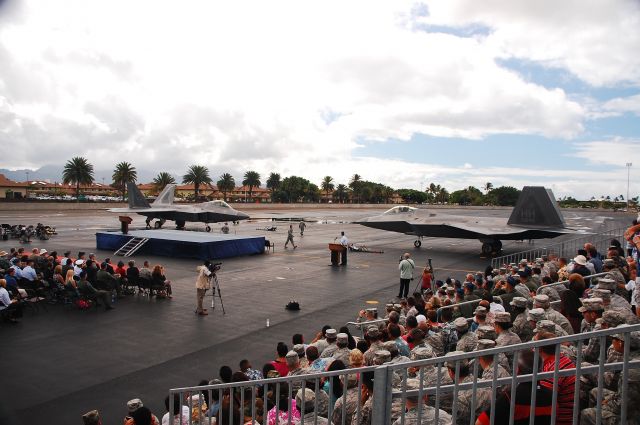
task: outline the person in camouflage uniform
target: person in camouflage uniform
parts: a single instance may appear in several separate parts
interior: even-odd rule
[[[545,312],[545,318],[552,321],[557,324],[569,335],[574,334],[573,328],[571,324],[567,318],[559,312],[551,308],[549,297],[543,294],[534,296],[534,308],[542,308]]]
[[[360,394],[357,387],[358,383],[358,377],[355,373],[340,377],[343,381],[343,386],[344,390],[343,395],[336,400],[331,420],[333,424],[341,424],[343,416],[343,404],[345,407],[345,423],[350,424],[360,402]]]
[[[302,418],[304,416],[304,422],[310,424],[314,424],[317,419],[317,425],[330,425],[327,419],[314,410],[315,406],[316,396],[314,391],[308,388],[297,390],[295,395],[296,407],[300,412]],[[304,404],[304,411],[302,410]],[[304,397],[304,403],[302,402]]]
[[[491,355],[477,357],[479,364],[482,369],[481,380],[493,380],[494,374],[496,372],[494,364],[494,356]],[[493,394],[490,387],[479,388],[476,403],[476,414],[490,407],[491,398],[496,396],[498,394]],[[478,351],[497,347],[495,341],[487,339],[480,339],[478,342]],[[497,378],[503,378],[512,376],[503,366],[498,363],[497,368]],[[509,385],[502,385],[498,387],[497,391],[508,391],[510,387]]]
[[[373,412],[373,395],[374,383],[372,378],[368,376],[371,372],[363,374],[361,389],[361,397],[360,401],[362,406],[360,413],[360,418],[358,418],[357,413],[353,415],[351,425],[371,425],[371,423]],[[309,424],[313,424],[313,422],[309,422]]]
[[[529,310],[528,315],[528,319],[534,332],[537,327],[537,323],[541,321],[545,321],[550,322],[554,324],[554,330],[550,331],[557,336],[566,336],[567,334],[561,327],[554,322],[550,321],[546,319],[545,311],[541,308],[536,308]]]
[[[306,357],[305,347],[304,344],[297,344],[293,346],[292,350],[296,352],[298,354],[300,361],[300,367],[305,370],[309,367],[309,363],[307,358]]]
[[[369,348],[364,354],[365,365],[369,366],[373,365],[374,355],[375,357],[375,352],[381,349],[382,344],[380,340],[380,332],[378,326],[369,326],[367,329],[367,337],[370,343]]]
[[[583,320],[581,326],[581,333],[587,333],[601,328],[597,323],[597,319],[601,318],[604,310],[602,300],[601,298],[582,299],[583,306],[578,309],[583,315]],[[598,361],[600,349],[600,338],[590,338],[587,344],[583,344],[582,353],[582,358],[584,361],[593,363]]]
[[[603,279],[608,280],[613,280],[615,287],[611,290],[617,294],[624,297],[627,295],[624,287],[626,283],[626,280],[623,274],[617,266],[613,259],[605,259],[603,263],[603,271],[607,273],[604,277],[598,280],[598,285]]]
[[[324,349],[320,355],[320,358],[331,358],[335,352],[338,348],[336,344],[337,338],[337,331],[334,329],[328,329],[325,333],[325,337],[327,345]]]
[[[471,412],[471,407],[473,395],[473,390],[468,389],[466,390],[459,390],[457,393],[457,397],[454,406],[456,410],[455,421],[455,425],[468,425],[472,414],[475,420],[475,413]],[[449,360],[444,362],[449,376],[452,380],[456,380],[456,363],[459,364],[459,374],[458,378],[455,382],[458,384],[473,382],[473,377],[470,372],[469,362],[467,358],[462,360],[455,361]],[[452,356],[464,354],[461,350],[448,353],[445,359]]]
[[[627,410],[627,423],[623,425],[636,425],[640,424],[640,403],[636,402],[640,399],[640,368],[630,368],[628,374],[627,393],[625,394]],[[621,419],[622,397],[621,389],[622,387],[622,374],[618,376],[617,391],[604,390],[601,411],[602,424],[607,425],[619,424]],[[580,423],[583,425],[596,425],[597,413],[596,408],[587,408],[582,411],[580,417]],[[618,340],[616,350],[624,351],[624,334],[617,334],[612,337]]]
[[[445,367],[440,367],[440,376],[438,380],[438,370],[437,365],[430,365],[419,367],[410,367],[408,370],[408,376],[419,380],[421,369],[422,371],[423,388],[435,387],[439,384],[440,386],[451,385],[453,382],[449,376]],[[432,349],[425,347],[421,347],[412,352],[411,360],[414,361],[430,359],[434,357]],[[453,392],[440,393],[439,408],[443,409],[447,411],[451,411],[453,400]],[[429,404],[435,407],[435,395],[429,399]]]
[[[456,351],[470,352],[476,349],[478,337],[475,333],[469,331],[469,324],[465,318],[460,317],[454,320],[454,326],[456,327],[456,331],[458,335],[458,342],[456,346]]]
[[[294,351],[289,351],[285,357],[287,365],[289,371],[287,376],[294,376],[303,375],[307,373],[305,370],[300,367],[300,363],[298,354]],[[304,387],[305,382],[302,380],[294,381],[290,383],[293,393]]]
[[[494,327],[498,335],[495,340],[496,346],[501,347],[522,343],[521,338],[510,329],[513,327],[511,321],[511,314],[504,312],[496,312],[494,323]],[[511,367],[513,359],[513,353],[503,353],[507,360],[507,371],[511,371]]]
[[[531,340],[533,336],[532,328],[528,320],[527,300],[522,297],[514,297],[510,304],[512,309],[511,316],[513,324],[511,330],[520,337],[522,342],[527,342]]]
[[[427,404],[428,400],[426,394],[421,402],[418,395],[411,395],[406,397],[405,405],[404,424],[409,425],[431,424],[438,425],[450,425],[452,420],[451,415],[441,409],[437,411],[439,421],[435,422],[436,412],[435,408]],[[408,379],[406,385],[407,390],[418,390],[420,386],[419,380],[413,379]],[[403,424],[402,419],[402,415],[393,422],[394,425],[399,425]]]
[[[612,308],[620,309],[631,310],[631,304],[625,299],[628,295],[626,289],[622,289],[623,295],[621,296],[618,291],[618,284],[615,280],[606,278],[602,278],[598,280],[598,284],[596,287],[597,290],[610,290],[610,304]]]
[[[336,348],[333,353],[332,360],[340,360],[346,365],[344,366],[350,367],[350,351],[351,351],[348,347],[348,335],[344,333],[338,333],[336,340]],[[328,347],[331,348],[331,346]]]

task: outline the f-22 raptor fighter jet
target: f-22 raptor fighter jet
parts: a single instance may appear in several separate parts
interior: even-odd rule
[[[167,185],[151,205],[133,182],[127,184],[129,208],[113,208],[108,211],[119,213],[135,213],[146,216],[146,224],[150,229],[153,218],[158,220],[153,224],[156,229],[161,228],[167,220],[174,221],[178,229],[184,229],[186,222],[201,222],[206,224],[205,231],[211,231],[210,223],[245,220],[249,218],[248,215],[232,208],[225,201],[217,200],[191,205],[174,205],[175,184]]]
[[[364,226],[382,230],[402,233],[417,236],[414,247],[421,247],[421,237],[431,237],[477,239],[482,243],[482,254],[487,255],[500,252],[503,240],[545,239],[575,232],[575,230],[568,228],[551,190],[543,187],[526,186],[523,190],[509,218],[493,217],[462,216],[406,206],[397,206],[377,216],[366,218],[356,222]]]

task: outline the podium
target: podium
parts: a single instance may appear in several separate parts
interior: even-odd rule
[[[133,219],[127,216],[119,216],[119,220],[121,223],[121,230],[124,235],[128,234],[128,229]]]
[[[347,253],[348,249],[342,245],[334,243],[330,243],[328,246],[331,253],[331,265],[334,266],[343,265],[347,265]],[[341,258],[341,263],[340,261]]]

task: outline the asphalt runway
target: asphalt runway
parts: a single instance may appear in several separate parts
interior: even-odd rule
[[[126,400],[138,397],[160,418],[164,413],[164,400],[169,388],[196,385],[199,380],[217,378],[220,366],[228,365],[237,370],[239,361],[247,357],[257,369],[275,357],[275,347],[280,340],[290,344],[293,333],[302,333],[309,342],[325,323],[338,328],[353,320],[367,301],[377,301],[381,313],[385,303],[396,295],[398,283],[398,258],[405,252],[411,252],[419,270],[432,257],[437,279],[483,270],[490,261],[479,257],[479,241],[425,238],[420,249],[413,248],[413,237],[366,228],[348,222],[382,211],[374,209],[328,209],[324,210],[269,210],[249,211],[253,219],[232,227],[232,232],[241,235],[263,235],[276,243],[275,253],[225,260],[219,275],[226,315],[218,307],[206,317],[195,316],[195,271],[198,261],[160,257],[133,257],[139,263],[147,259],[153,264],[164,264],[175,294],[172,300],[158,300],[136,295],[118,301],[113,311],[94,310],[82,311],[58,305],[50,305],[36,313],[27,312],[19,325],[0,324],[0,355],[4,366],[0,383],[0,424],[79,424],[81,414],[92,409],[101,410],[104,424],[120,424],[126,413]],[[0,211],[0,223],[48,224],[56,227],[59,234],[47,241],[33,241],[28,248],[39,247],[49,250],[96,252],[99,259],[110,257],[117,262],[112,252],[95,251],[95,232],[119,227],[115,216],[104,211],[75,211],[71,208],[65,212],[41,210],[23,213]],[[595,231],[627,225],[633,217],[619,213],[604,214],[596,211],[563,212],[569,225]],[[343,230],[351,240],[385,253],[349,253],[348,267],[330,268],[327,244],[339,235]],[[272,224],[271,218],[306,218],[308,226],[302,238],[296,233],[297,250],[283,248],[289,222],[276,222],[277,232],[256,230]],[[455,214],[508,216],[508,210],[456,209]],[[531,245],[515,242],[504,242],[505,253],[527,250]],[[288,312],[283,306],[293,298],[301,304],[301,312]],[[15,240],[0,242],[0,250],[20,245]],[[144,226],[144,217],[136,217],[133,226]],[[188,230],[201,230],[204,226],[189,224]],[[535,246],[543,246],[550,241],[536,241]]]

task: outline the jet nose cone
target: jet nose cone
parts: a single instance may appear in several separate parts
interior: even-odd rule
[[[246,214],[241,212],[238,212],[237,214],[237,218],[240,220],[244,220],[249,219],[249,215]]]

